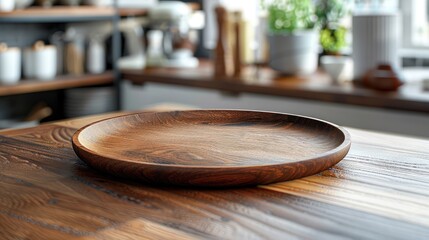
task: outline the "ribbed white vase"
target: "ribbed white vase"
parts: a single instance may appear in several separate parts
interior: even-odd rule
[[[400,17],[399,13],[393,12],[366,13],[356,14],[353,17],[353,54],[352,54],[354,65],[354,79],[361,79],[367,71],[374,68],[380,64],[389,64],[398,69],[400,65],[400,60],[398,55],[400,44]]]

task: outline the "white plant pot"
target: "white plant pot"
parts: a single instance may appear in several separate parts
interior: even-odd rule
[[[286,74],[310,74],[317,70],[318,50],[318,32],[314,31],[303,31],[290,34],[269,34],[268,38],[269,42],[270,53],[269,62],[269,66],[275,70],[279,71]]]

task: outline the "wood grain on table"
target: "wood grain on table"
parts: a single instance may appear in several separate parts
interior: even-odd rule
[[[297,238],[316,239],[429,239],[429,140],[389,135],[347,128],[353,139],[351,150],[344,160],[320,174],[293,181],[257,187],[216,190],[163,187],[155,187],[137,182],[120,179],[97,172],[78,159],[71,148],[70,138],[78,127],[106,116],[92,117],[53,123],[27,129],[4,131],[0,137],[0,239],[138,239],[142,238],[165,239],[219,238],[224,239],[293,239]],[[116,113],[108,116],[124,114]]]

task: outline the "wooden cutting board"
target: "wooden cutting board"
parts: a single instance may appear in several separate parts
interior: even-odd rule
[[[328,122],[296,115],[265,112],[225,110],[192,110],[155,113],[138,113],[104,120],[89,125],[77,131],[72,140],[74,150],[81,159],[94,168],[115,175],[154,184],[171,184],[185,186],[224,187],[266,184],[299,178],[315,174],[332,166],[344,158],[350,148],[351,140],[349,134],[341,128]]]

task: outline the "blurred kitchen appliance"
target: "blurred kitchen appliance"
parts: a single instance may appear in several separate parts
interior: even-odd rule
[[[162,47],[162,43],[163,33],[161,30],[151,30],[147,32],[147,65],[152,66],[158,66],[162,65],[164,58]]]
[[[162,66],[169,67],[195,67],[198,65],[198,61],[193,55],[195,47],[195,40],[192,39],[192,31],[189,23],[189,19],[191,16],[192,11],[188,5],[182,2],[176,1],[168,1],[164,2],[161,2],[149,11],[149,19],[151,28],[163,31],[162,46],[165,59],[162,62]]]
[[[143,37],[143,23],[135,18],[127,18],[129,19],[122,20],[119,25],[120,30],[123,34],[125,39],[125,43],[127,55],[120,58],[118,62],[119,69],[140,69],[144,68],[146,64],[146,60],[144,52]]]

